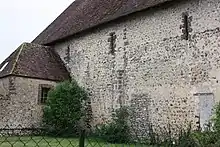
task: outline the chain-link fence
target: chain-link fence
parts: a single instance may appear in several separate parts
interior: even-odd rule
[[[14,128],[9,128],[7,125],[5,128],[1,128],[0,131],[0,147],[46,147],[75,147],[79,146],[79,133],[78,133],[73,137],[65,137],[58,134],[51,134],[53,133],[48,131],[48,130],[40,128],[22,128],[18,127]]]
[[[86,121],[88,119],[82,119],[76,124],[67,123],[63,122],[63,126],[58,123],[47,125],[43,125],[43,128],[39,128],[33,127],[25,128],[21,125],[16,127],[12,126],[6,126],[0,129],[0,147],[67,147],[131,147],[152,147],[156,146],[161,147],[203,147],[205,143],[202,141],[207,140],[211,142],[218,140],[220,134],[213,134],[212,130],[205,133],[192,131],[191,125],[189,123],[189,127],[185,128],[174,129],[175,127],[171,125],[163,128],[151,124],[147,121],[142,123],[138,121],[135,122],[134,119],[127,108],[119,108],[112,116],[111,121],[107,121],[99,125],[95,125],[90,123]]]
[[[14,128],[9,128],[8,126],[0,129],[0,147],[79,147],[109,147],[113,146],[118,147],[124,146],[129,147],[144,146],[148,147],[137,140],[134,142],[129,141],[126,134],[122,134],[126,132],[119,132],[125,130],[121,129],[123,130],[115,130],[119,128],[117,128],[113,129],[111,133],[109,129],[110,128],[101,128],[97,129],[92,133],[87,130],[82,130],[73,134],[66,136],[64,135],[67,130],[62,130],[62,133],[58,132],[55,133],[54,131],[46,129],[40,128],[22,128],[18,127]],[[101,132],[97,132],[98,129]]]
[[[190,128],[186,130],[180,130],[177,135],[178,136],[173,137],[169,129],[158,134],[152,130],[148,130],[148,135],[140,137],[134,129],[123,122],[111,122],[111,123],[95,127],[82,129],[78,129],[78,131],[74,128],[72,133],[71,128],[54,130],[42,128],[24,128],[18,127],[14,128],[6,127],[0,129],[0,147],[204,147],[204,141],[214,141],[219,139],[219,135],[215,136],[214,132],[208,132],[200,133],[192,132]],[[219,144],[217,144],[212,147],[219,147]],[[195,135],[194,137],[191,135]]]

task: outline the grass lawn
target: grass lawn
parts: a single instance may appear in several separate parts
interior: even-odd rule
[[[8,138],[2,137],[4,138],[0,138],[0,147],[34,147],[53,147],[55,146],[60,147],[77,147],[78,145],[78,139],[65,139],[59,138],[41,137],[6,137]]]
[[[1,138],[0,136],[0,147],[51,147],[78,147],[79,145],[79,140],[77,139],[56,138],[44,137],[15,137]],[[92,139],[87,139],[85,142],[85,147],[147,147],[149,146],[142,145],[138,145],[116,144],[111,144],[100,141],[99,141]]]

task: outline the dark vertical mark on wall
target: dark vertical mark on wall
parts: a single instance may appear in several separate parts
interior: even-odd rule
[[[124,46],[130,45],[129,44],[127,37],[127,30],[126,27],[123,31],[123,34]]]
[[[68,45],[66,51],[64,59],[66,63],[69,63],[70,61],[70,45]]]
[[[184,18],[184,30],[185,36],[184,34],[185,40],[188,40],[189,36],[189,33],[188,26],[189,28],[188,23],[188,15],[184,15],[183,18],[184,16],[183,20]]]
[[[118,70],[117,73],[117,84],[116,82],[117,86],[118,95],[119,93],[118,100],[121,107],[125,102],[124,101],[124,77],[125,71],[123,70]]]
[[[16,89],[14,79],[15,78],[11,77],[9,79],[9,96],[13,94],[16,94]]]
[[[127,31],[126,27],[123,31],[123,40],[126,40],[127,38]]]
[[[182,29],[182,34],[183,32],[182,39],[189,40],[190,38],[190,32],[192,32],[191,24],[192,18],[192,16],[189,17],[189,14],[186,12],[182,14],[182,23],[183,23],[180,28]]]
[[[115,32],[111,32],[113,33],[110,33],[110,38],[109,36],[108,42],[110,42],[110,52],[113,56],[115,54],[116,42],[116,37],[117,39]]]

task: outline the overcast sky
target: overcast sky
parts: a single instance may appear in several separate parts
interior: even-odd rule
[[[0,44],[1,42],[0,51],[0,62],[1,62],[9,55],[21,44],[24,42],[30,42],[44,29],[64,10],[75,0],[0,0],[1,4],[0,5]]]

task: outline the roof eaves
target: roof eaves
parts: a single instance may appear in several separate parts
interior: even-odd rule
[[[48,81],[61,82],[65,80],[57,80],[49,78],[45,78],[33,77],[24,75],[16,74],[9,74],[7,75],[1,76],[0,79],[2,79],[13,76],[16,77],[27,78],[39,80],[44,80]],[[66,80],[68,80],[67,78]]]

